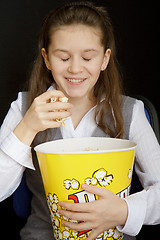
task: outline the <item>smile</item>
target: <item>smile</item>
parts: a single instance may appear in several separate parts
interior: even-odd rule
[[[66,78],[68,82],[69,81],[71,83],[72,83],[76,84],[77,82],[77,84],[80,83],[84,82],[86,79],[87,78],[79,78],[81,79],[75,78]]]
[[[83,79],[66,79],[70,82],[77,83],[82,82],[85,80]]]

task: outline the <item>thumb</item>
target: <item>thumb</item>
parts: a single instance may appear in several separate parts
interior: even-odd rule
[[[99,196],[99,197],[103,197],[106,196],[107,192],[108,194],[108,190],[110,192],[108,189],[95,186],[92,185],[82,184],[81,188],[82,186],[82,190],[83,189],[88,192]]]

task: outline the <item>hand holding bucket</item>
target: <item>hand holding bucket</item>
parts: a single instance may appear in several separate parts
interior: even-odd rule
[[[122,198],[123,198],[129,195],[135,151],[136,146],[132,141],[107,138],[78,138],[76,139],[71,139],[59,140],[42,144],[35,148],[37,154],[41,172],[52,221],[54,233],[56,239],[86,239],[90,231],[78,232],[62,226],[61,221],[64,220],[75,222],[70,219],[67,219],[57,213],[57,210],[60,209],[59,201],[66,201],[84,203],[93,201],[97,199],[96,195],[86,192],[81,188],[81,184],[85,183],[89,185],[98,186],[102,188],[106,188]],[[122,239],[122,234],[115,229],[106,229],[97,239]]]

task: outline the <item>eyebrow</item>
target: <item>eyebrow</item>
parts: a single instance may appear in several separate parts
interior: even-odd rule
[[[98,50],[94,49],[87,49],[83,51],[86,52],[93,52],[91,51],[95,52],[98,52]]]
[[[69,51],[65,49],[57,49],[53,50],[54,54],[56,52],[60,52],[69,53]],[[95,52],[99,52],[95,49],[86,49],[84,50],[85,54],[87,52],[93,52],[91,51]]]
[[[52,51],[55,52],[53,53],[60,51],[60,52],[64,52],[68,53],[70,51],[63,49],[56,49]]]

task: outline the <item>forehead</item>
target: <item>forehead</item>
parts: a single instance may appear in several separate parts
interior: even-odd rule
[[[55,48],[61,48],[63,47],[69,50],[71,49],[73,50],[79,48],[85,49],[86,48],[103,48],[102,44],[101,43],[101,33],[99,29],[93,27],[82,25],[73,25],[69,26],[64,26],[59,28],[51,34],[51,42],[50,47]]]

